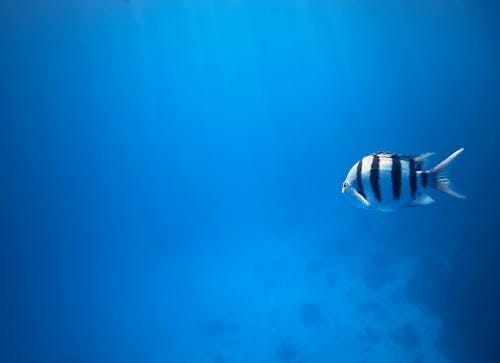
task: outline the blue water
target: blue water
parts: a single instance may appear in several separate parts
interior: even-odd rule
[[[498,247],[500,76],[500,7],[484,1],[432,0],[290,0],[254,1],[106,0],[30,1],[2,0],[0,7],[0,173],[1,177],[0,206],[0,362],[98,363],[102,362],[225,363],[283,362],[312,363],[500,363],[500,272]],[[348,170],[360,157],[379,149],[408,154],[433,151],[432,165],[463,145],[466,151],[454,162],[451,176],[466,201],[435,193],[436,204],[389,214],[356,209],[339,191]]]

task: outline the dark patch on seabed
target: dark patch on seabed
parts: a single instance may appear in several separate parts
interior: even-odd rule
[[[380,336],[372,327],[368,326],[366,326],[363,332],[359,336],[358,340],[364,343],[374,344],[379,342],[380,340]]]
[[[292,341],[288,340],[282,340],[278,345],[276,351],[276,353],[278,357],[281,362],[290,362],[292,361],[298,356],[299,352],[297,345],[297,344]]]
[[[393,331],[390,338],[395,343],[400,345],[408,350],[412,350],[420,347],[420,338],[415,330],[412,325],[408,324],[403,324],[403,325],[396,327]]]
[[[495,362],[500,355],[500,336],[499,332],[500,320],[500,270],[498,266],[498,258],[486,251],[482,251],[477,247],[470,246],[469,256],[461,255],[454,258],[454,264],[449,268],[444,268],[440,261],[425,260],[416,267],[414,277],[408,282],[407,295],[410,301],[423,306],[431,313],[439,317],[441,322],[441,328],[436,343],[438,348],[455,363],[484,362]],[[477,236],[489,236],[484,231]],[[485,245],[494,246],[496,242]],[[476,261],[483,261],[479,266]],[[487,239],[492,237],[478,237]]]
[[[234,334],[240,332],[240,324],[236,322],[226,322],[223,320],[217,319],[207,321],[203,324],[200,330],[201,334],[206,336],[211,337],[221,336],[227,334]]]
[[[308,302],[303,302],[300,307],[300,312],[301,322],[305,324],[315,325],[320,323],[325,322],[324,317],[321,311],[321,307],[317,304]]]

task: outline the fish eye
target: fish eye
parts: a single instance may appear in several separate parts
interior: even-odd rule
[[[343,183],[343,187],[345,190],[348,186],[348,183],[346,182]]]

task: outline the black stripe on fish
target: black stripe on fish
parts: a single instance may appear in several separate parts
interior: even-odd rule
[[[417,186],[417,182],[416,167],[414,159],[410,159],[409,166],[410,176],[409,174],[410,180],[410,185],[411,195],[412,199],[416,199]]]
[[[400,199],[402,182],[402,176],[401,161],[398,155],[392,155],[392,166],[391,175],[392,185],[393,195],[394,199],[398,200]]]
[[[373,155],[373,156],[370,173],[370,183],[375,197],[380,203],[381,199],[381,193],[379,179],[379,156],[377,155]]]
[[[364,191],[362,180],[362,160],[360,160],[357,165],[357,173],[356,177],[357,183],[357,191],[362,197],[366,199],[366,197]]]
[[[421,175],[422,181],[422,187],[425,188],[427,187],[428,183],[428,175],[426,171],[422,171]]]

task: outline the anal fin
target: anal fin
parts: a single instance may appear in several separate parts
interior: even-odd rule
[[[416,199],[409,204],[410,207],[418,206],[422,206],[431,204],[435,202],[435,200],[431,197],[429,195],[421,194],[417,194]]]

